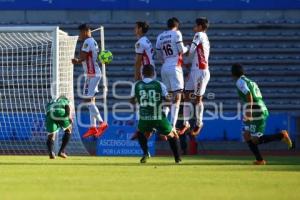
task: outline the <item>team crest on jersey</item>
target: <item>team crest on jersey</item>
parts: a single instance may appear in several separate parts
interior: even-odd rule
[[[196,36],[195,34],[194,40],[197,40],[199,36],[198,33]]]
[[[136,43],[136,48],[140,48],[140,43]]]

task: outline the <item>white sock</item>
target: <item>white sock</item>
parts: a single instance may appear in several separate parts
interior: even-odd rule
[[[188,122],[189,124],[189,121],[191,117],[190,114],[191,116],[191,109],[190,105],[189,105],[185,103],[183,107],[183,123],[185,126]]]
[[[96,118],[91,115],[90,116],[90,123],[91,127],[96,127]]]
[[[197,104],[196,113],[196,124],[199,128],[203,123],[203,118],[204,106],[202,101],[201,103]]]
[[[163,109],[164,114],[165,112],[166,117],[167,117],[170,111],[170,110],[169,106],[165,106]]]
[[[175,103],[174,102],[171,106],[171,121],[173,128],[176,128],[176,123],[178,118],[179,108],[180,108],[179,105],[178,105]]]
[[[96,126],[96,121],[103,122],[103,120],[97,107],[95,104],[90,104],[89,107],[90,114],[91,124],[93,127]]]

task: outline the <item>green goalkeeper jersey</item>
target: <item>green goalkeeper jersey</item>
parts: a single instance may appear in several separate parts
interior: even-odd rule
[[[52,116],[57,117],[66,117],[70,114],[68,113],[67,113],[66,109],[65,109],[68,104],[69,106],[70,101],[65,97],[59,97],[58,99],[54,100],[53,100],[47,104],[46,108],[46,112],[48,117]]]
[[[250,92],[253,98],[253,109],[258,109],[262,112],[264,113],[268,113],[268,110],[263,100],[263,98],[260,90],[257,84],[253,81],[249,79],[245,76],[242,76],[237,80],[236,85],[240,99],[245,103],[247,103],[247,94]]]
[[[161,120],[162,118],[162,107],[163,99],[167,94],[166,87],[160,82],[149,78],[145,78],[141,81],[136,82],[134,88],[132,96],[134,96],[137,100],[140,106],[139,111],[139,116],[141,120]]]

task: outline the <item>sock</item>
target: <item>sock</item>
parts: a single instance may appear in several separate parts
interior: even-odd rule
[[[183,106],[183,124],[185,125],[190,121],[188,120],[192,117],[190,116],[191,114],[191,108],[188,103],[186,106],[186,102]]]
[[[259,144],[272,142],[273,141],[278,141],[282,140],[283,136],[281,133],[277,133],[277,134],[268,135],[264,135],[260,137],[259,138]]]
[[[147,139],[143,133],[139,132],[137,133],[138,141],[143,152],[143,155],[147,155],[148,154],[148,150]]]
[[[71,137],[71,133],[69,131],[65,131],[64,135],[62,139],[62,144],[60,149],[59,152],[65,152],[65,149]]]
[[[52,140],[52,135],[50,136],[48,136],[46,144],[47,144],[47,148],[49,153],[53,152],[54,142],[53,138]]]
[[[174,102],[171,106],[171,122],[174,129],[176,126],[177,121],[178,117],[179,109],[180,109],[179,105],[178,105],[175,103]]]
[[[202,100],[201,103],[197,104],[196,113],[196,124],[199,128],[202,124],[203,122],[203,116],[204,106]]]
[[[256,158],[256,160],[260,161],[263,160],[263,159],[261,155],[257,145],[255,144],[254,144],[251,140],[247,142],[249,147],[251,151],[254,155]]]
[[[166,105],[163,109],[163,113],[164,112],[166,117],[167,117],[170,111],[170,108],[167,106]]]
[[[177,139],[173,138],[168,138],[168,141],[173,154],[175,159],[179,159],[180,158],[178,148]]]
[[[90,115],[90,119],[91,125],[92,127],[96,127],[96,125],[97,121],[102,122],[103,122],[103,120],[97,107],[95,104],[90,104],[89,107]]]
[[[180,135],[179,138],[181,150],[182,150],[184,155],[185,154],[187,153],[187,136],[185,135]]]

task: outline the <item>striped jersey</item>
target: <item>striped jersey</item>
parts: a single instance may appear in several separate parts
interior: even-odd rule
[[[153,56],[154,58],[154,50],[152,45],[149,39],[145,36],[143,36],[136,42],[135,47],[135,53],[138,54],[142,55],[142,65],[144,66],[150,64],[154,66],[155,66]]]
[[[97,59],[99,51],[98,45],[94,38],[90,37],[85,40],[82,46],[81,51],[86,52],[87,54],[87,59],[84,61],[82,63],[84,70],[85,74],[89,77],[100,76],[101,73],[100,68],[98,64]]]
[[[203,32],[196,32],[194,36],[190,50],[190,55],[192,59],[192,69],[199,69],[203,70],[208,68],[208,62],[210,51],[210,43],[207,34]]]

